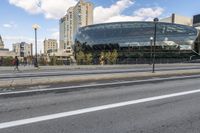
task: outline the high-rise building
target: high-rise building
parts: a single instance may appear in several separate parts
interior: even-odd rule
[[[59,24],[60,22],[60,49],[67,49],[73,45],[74,43],[74,37],[79,28],[80,27],[81,27],[93,24],[93,4],[89,2],[85,2],[84,0],[80,0],[74,7],[70,7],[67,11],[67,13],[62,19],[61,17]]]
[[[67,23],[66,18],[67,20],[67,16],[64,16],[64,17],[60,19],[59,24],[59,29],[60,27],[59,32],[59,42],[60,44],[59,49],[65,49],[65,47],[67,44],[67,28],[66,30]]]
[[[93,24],[93,4],[89,2],[84,2],[84,0],[80,0],[74,8],[74,33],[76,33],[79,27],[81,27]]]
[[[4,47],[4,43],[0,34],[0,49],[3,49]]]
[[[166,22],[170,23],[179,24],[185,25],[192,26],[192,18],[187,17],[178,15],[173,13],[170,17],[164,18],[159,21],[162,22]]]
[[[193,26],[195,27],[200,27],[200,14],[193,16]],[[200,28],[199,28],[199,29],[200,29]]]
[[[65,48],[63,49],[67,49],[67,47],[71,46],[73,42],[74,28],[75,28],[74,23],[74,18],[75,16],[74,11],[74,7],[72,7],[68,9],[66,17],[67,17],[67,24],[66,29],[67,33],[66,31],[66,37],[67,41],[65,42],[67,42]]]
[[[17,43],[13,44],[13,50],[16,54],[17,56],[21,57],[25,57],[32,56],[32,44],[29,44],[25,42],[20,42],[22,43]]]
[[[56,39],[50,39],[46,40],[45,38],[44,43],[44,52],[45,54],[55,51],[57,51],[58,47],[58,44]]]

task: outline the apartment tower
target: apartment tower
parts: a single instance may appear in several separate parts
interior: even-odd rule
[[[70,7],[67,11],[67,14],[62,18],[61,18],[59,23],[60,27],[60,47],[58,47],[62,50],[63,49],[67,49],[68,47],[72,47],[72,46],[74,43],[74,37],[79,28],[85,26],[93,24],[93,4],[89,2],[85,2],[84,0],[80,0],[74,7]]]
[[[58,47],[58,44],[56,39],[47,39],[49,40],[45,39],[44,42],[44,54],[47,54],[48,53],[57,51]]]
[[[32,44],[29,44],[25,42],[20,42],[22,43],[17,43],[13,44],[13,52],[17,53],[16,54],[16,56],[23,57],[33,56],[32,55]]]

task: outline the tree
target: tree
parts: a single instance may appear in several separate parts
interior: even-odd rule
[[[48,64],[52,65],[56,65],[56,62],[57,58],[54,54],[51,58],[50,56],[50,63]]]
[[[101,52],[99,59],[99,63],[102,65],[104,65],[105,61],[105,53],[103,52]]]
[[[45,56],[43,55],[41,55],[39,59],[39,64],[42,65],[47,65],[47,60]]]
[[[110,56],[110,63],[112,64],[116,64],[118,56],[118,54],[117,50],[116,50],[112,51],[112,52]]]
[[[105,53],[105,58],[106,64],[110,64],[111,56],[111,52],[110,51]]]
[[[4,57],[2,60],[2,65],[5,66],[12,66],[13,65],[12,62],[14,59],[13,57]]]
[[[113,50],[112,52],[108,51],[109,52],[101,52],[99,59],[100,63],[101,64],[105,64],[103,63],[108,64],[116,64],[118,56],[118,54],[117,50]]]
[[[58,60],[58,58],[56,61],[56,65],[63,65],[64,64],[62,60]]]
[[[79,51],[76,55],[76,60],[78,64],[83,64],[84,62],[85,56],[83,52],[81,51]]]
[[[90,65],[92,63],[93,57],[91,53],[87,53],[89,54],[85,54],[85,64]]]

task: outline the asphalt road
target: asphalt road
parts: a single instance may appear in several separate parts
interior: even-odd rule
[[[113,68],[107,69],[94,69],[90,70],[84,69],[76,70],[78,69],[72,70],[55,70],[51,71],[47,70],[40,71],[24,72],[12,73],[14,72],[2,73],[0,75],[0,79],[10,79],[23,78],[38,77],[55,76],[63,76],[80,75],[84,75],[101,74],[116,73],[120,73],[137,72],[145,72],[152,71],[152,66],[148,65],[145,65],[141,66],[134,66],[133,68],[127,67],[129,68],[117,68],[111,69]],[[192,64],[187,66],[177,65],[173,65],[165,64],[167,65],[162,65],[156,66],[156,71],[162,71],[183,70],[200,69],[200,66],[198,65]]]
[[[0,133],[199,133],[200,131],[200,79],[187,79],[185,80],[178,80],[154,83],[135,85],[121,85],[113,87],[107,87],[101,88],[95,87],[92,89],[85,89],[80,91],[61,93],[37,94],[39,95],[30,96],[7,98],[0,98]]]

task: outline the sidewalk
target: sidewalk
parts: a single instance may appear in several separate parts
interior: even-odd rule
[[[49,70],[53,71],[54,70],[67,70],[84,69],[112,69],[129,68],[138,68],[146,66],[151,66],[148,64],[129,64],[125,65],[102,65],[104,66],[100,65],[74,65],[58,66],[39,66],[39,68],[35,68],[34,66],[19,66],[19,70],[23,72],[38,71],[42,71]],[[164,67],[173,66],[190,66],[195,65],[200,66],[200,63],[184,63],[180,64],[156,64],[156,66],[166,66]],[[6,67],[2,66],[0,68],[0,73],[14,72],[13,71],[14,67],[9,67],[11,66]]]

